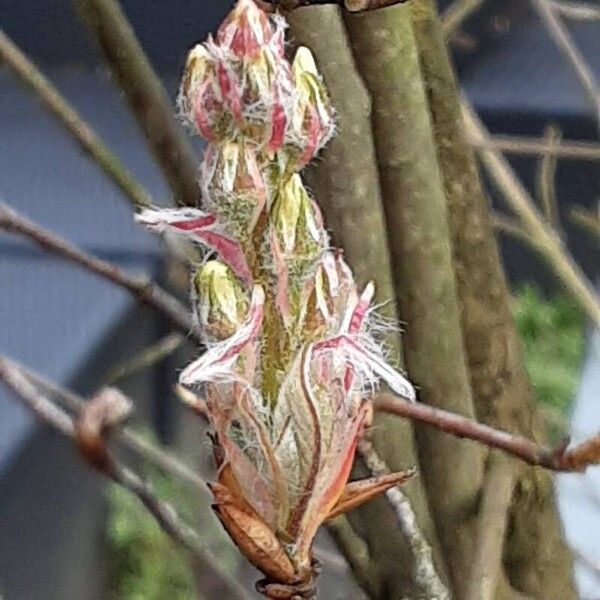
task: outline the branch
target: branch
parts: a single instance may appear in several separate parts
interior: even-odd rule
[[[564,2],[556,0],[549,0],[552,9],[564,17],[576,21],[600,21],[600,7],[591,3],[581,2]]]
[[[386,491],[386,497],[394,512],[403,534],[411,550],[414,563],[414,582],[426,598],[435,598],[439,600],[450,600],[450,594],[438,576],[433,561],[432,549],[418,525],[417,518],[409,501],[397,485]],[[387,466],[377,454],[371,442],[365,439],[359,442],[358,451],[373,475],[378,476],[389,473]]]
[[[600,216],[591,211],[581,208],[576,208],[571,211],[570,216],[571,221],[575,223],[597,238],[597,241],[600,241]]]
[[[414,403],[386,394],[381,394],[373,400],[374,410],[392,414],[421,422],[457,437],[474,440],[486,446],[502,450],[508,454],[518,458],[531,465],[540,466],[553,471],[570,472],[584,472],[588,466],[600,464],[600,432],[572,449],[568,449],[563,445],[553,448],[542,446],[528,439],[485,425],[467,417],[419,403]]]
[[[444,34],[448,37],[452,35],[461,24],[474,12],[483,4],[483,0],[455,0],[445,11],[442,16],[442,25]]]
[[[168,452],[157,447],[127,427],[122,427],[115,434],[116,441],[121,443],[124,447],[130,450],[147,462],[162,471],[176,477],[190,486],[201,490],[205,490],[205,482],[196,472],[181,462],[174,456]],[[46,378],[5,357],[0,356],[0,361],[12,371],[17,372],[46,393],[57,399],[73,413],[78,414],[85,405],[86,401],[76,394],[59,386]]]
[[[242,600],[250,598],[241,588],[225,580],[217,567],[213,558],[204,547],[197,534],[181,520],[172,506],[158,498],[150,485],[129,468],[118,464],[111,456],[111,464],[107,469],[105,463],[99,463],[97,469],[105,476],[134,494],[156,520],[166,534],[191,553],[200,563],[205,573],[210,573],[215,579],[220,581],[220,587],[226,598]],[[21,371],[10,361],[0,357],[0,380],[6,384],[22,402],[29,409],[44,423],[77,443],[79,435],[79,422],[76,422],[35,387]],[[104,429],[104,424],[99,422],[99,431]],[[94,467],[94,461],[87,463]]]
[[[118,2],[114,0],[73,0],[78,11],[101,50],[145,136],[156,161],[161,168],[178,203],[195,206],[198,198],[196,159],[187,139],[174,117],[170,99],[163,85],[153,69]]]
[[[0,201],[0,229],[26,237],[45,250],[61,258],[69,261],[125,289],[141,303],[149,306],[160,313],[186,334],[191,332],[193,336],[200,340],[190,312],[180,301],[165,290],[146,279],[133,278],[115,265],[92,256],[79,249],[67,241],[42,228],[35,223],[22,216]]]
[[[544,139],[505,135],[487,135],[485,139],[472,135],[469,141],[474,148],[494,150],[508,154],[537,156],[542,155],[551,156],[564,159],[600,161],[600,145],[596,143],[579,141],[563,141],[550,145]]]
[[[468,579],[466,600],[494,600],[498,581],[502,567],[502,556],[510,504],[515,481],[514,466],[506,457],[492,452],[488,464],[484,486],[473,557],[473,563]]]
[[[551,153],[551,149],[560,143],[562,136],[560,129],[555,125],[551,125],[547,127],[544,138],[548,146],[548,151],[543,153],[538,162],[536,176],[536,182],[537,194],[547,223],[558,233],[562,236],[559,211],[556,190],[556,179],[557,161],[556,156]]]
[[[106,381],[106,385],[112,385],[116,382],[148,368],[164,360],[178,350],[185,342],[187,338],[183,335],[179,333],[170,333],[155,343],[143,349],[143,350],[121,364],[112,369],[107,376]]]
[[[593,71],[580,51],[568,30],[556,13],[554,4],[545,0],[532,0],[532,4],[558,47],[574,69],[579,81],[589,98],[594,112],[594,117],[600,123],[600,86]]]
[[[97,135],[87,122],[83,120],[80,116],[45,76],[36,68],[4,32],[0,30],[0,63],[6,64],[24,86],[34,93],[40,100],[43,107],[50,112],[134,205],[139,206],[147,206],[153,204],[152,200],[148,192],[132,175]]]
[[[534,247],[552,268],[565,286],[573,295],[596,326],[600,328],[600,302],[594,288],[581,269],[567,252],[555,232],[546,224],[536,208],[532,198],[515,174],[511,166],[501,153],[492,149],[482,149],[478,153],[493,182],[504,197],[506,202],[519,218]],[[463,115],[466,132],[473,138],[485,142],[488,134],[486,128],[466,100],[463,104]]]

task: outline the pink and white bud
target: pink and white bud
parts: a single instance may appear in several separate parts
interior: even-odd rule
[[[300,170],[313,159],[332,137],[335,129],[335,115],[326,88],[318,71],[312,54],[308,48],[299,47],[296,53],[292,68],[295,90],[291,123],[286,141],[288,142],[288,152],[293,158],[295,170]]]
[[[201,167],[200,178],[204,201],[207,208],[216,214],[240,240],[245,240],[251,235],[258,219],[267,204],[270,193],[265,177],[266,163],[258,154],[256,147],[243,141],[208,145]]]

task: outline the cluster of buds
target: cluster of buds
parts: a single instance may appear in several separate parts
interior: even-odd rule
[[[154,230],[174,232],[209,250],[203,262],[195,267],[192,298],[207,350],[180,373],[181,384],[194,388],[204,400],[211,425],[219,480],[211,485],[217,515],[239,548],[273,585],[300,586],[312,580],[311,544],[319,526],[326,520],[356,506],[408,477],[405,472],[348,484],[356,446],[370,418],[369,396],[381,380],[402,397],[415,399],[412,385],[387,363],[370,325],[374,288],[370,284],[360,293],[341,252],[331,249],[319,208],[304,186],[298,171],[315,156],[334,132],[334,111],[309,49],[299,48],[291,65],[285,57],[283,19],[265,15],[252,0],[240,0],[214,38],[190,51],[181,91],[181,110],[208,143],[201,171],[203,200],[202,209],[145,209],[137,220]]]

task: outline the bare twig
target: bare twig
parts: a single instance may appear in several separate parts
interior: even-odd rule
[[[596,237],[597,241],[600,241],[600,215],[594,213],[594,212],[581,208],[576,208],[571,211],[570,216],[571,220],[591,234]]]
[[[159,312],[186,334],[190,332],[199,339],[190,311],[176,298],[160,287],[145,279],[134,278],[127,274],[115,265],[103,261],[84,252],[65,240],[42,228],[38,225],[22,216],[3,203],[0,203],[0,229],[26,237],[45,250],[74,263],[87,270],[125,289],[136,298],[139,302],[147,305]]]
[[[533,5],[556,44],[572,66],[582,86],[589,98],[594,112],[594,117],[600,124],[600,86],[595,74],[580,51],[568,30],[554,9],[554,4],[545,0],[532,0]]]
[[[156,520],[166,534],[190,552],[200,563],[205,572],[209,572],[219,582],[225,597],[241,600],[249,598],[248,594],[238,586],[224,579],[211,555],[207,552],[197,534],[181,520],[172,506],[158,498],[150,485],[129,468],[121,465],[113,460],[112,468],[101,470],[101,473],[134,494]],[[33,411],[43,423],[53,428],[69,439],[75,440],[76,428],[74,420],[42,393],[29,380],[11,361],[0,357],[0,379],[10,388],[26,407]]]
[[[516,219],[508,217],[496,212],[491,212],[491,221],[492,225],[496,231],[506,234],[526,244],[531,244],[531,241],[528,236],[527,233]]]
[[[552,9],[565,18],[575,21],[596,21],[600,20],[600,6],[586,2],[575,2],[569,1],[547,0],[550,2]]]
[[[107,376],[106,381],[107,385],[111,385],[122,379],[144,370],[156,364],[161,362],[178,350],[185,342],[187,338],[183,335],[179,333],[170,333],[157,342],[145,348],[130,359],[112,369]]]
[[[191,486],[201,490],[205,489],[205,482],[197,473],[169,452],[154,445],[127,427],[122,427],[115,434],[115,439],[144,460],[160,470],[170,474]],[[28,369],[20,364],[0,356],[0,361],[9,366],[13,371],[17,371],[48,394],[55,398],[71,412],[77,415],[85,404],[85,400],[76,394],[59,386],[55,383]]]
[[[80,116],[52,84],[21,51],[4,32],[0,30],[0,61],[7,65],[20,81],[39,98],[44,108],[50,112],[117,186],[132,203],[137,206],[145,206],[153,204],[149,194],[144,188],[131,174],[84,120]]]
[[[483,164],[496,186],[501,192],[507,203],[518,217],[532,242],[533,246],[547,262],[568,290],[572,293],[594,324],[600,328],[600,301],[593,287],[581,269],[566,252],[558,236],[545,222],[537,210],[531,197],[515,174],[511,166],[499,151],[488,149],[480,149],[479,154]],[[465,128],[471,137],[486,141],[488,131],[470,106],[464,101],[463,110]]]
[[[483,0],[455,0],[445,11],[442,16],[442,24],[444,33],[448,38],[464,21],[483,4]]]
[[[367,543],[356,532],[349,521],[346,515],[340,515],[327,522],[327,529],[334,539],[337,546],[343,553],[351,567],[356,578],[363,587],[368,587],[368,583],[373,576],[373,564]]]
[[[542,139],[505,135],[489,135],[484,139],[473,137],[469,140],[472,146],[478,149],[490,149],[508,154],[521,155],[531,155],[535,156],[544,155],[564,159],[594,161],[600,161],[600,145],[592,142],[576,141],[562,141],[552,146]]]
[[[415,583],[424,595],[428,598],[435,598],[441,600],[450,600],[450,594],[440,579],[434,566],[432,550],[424,535],[418,525],[416,516],[407,498],[397,485],[387,490],[386,496],[395,513],[402,532],[411,550],[414,561],[414,577]],[[377,454],[371,442],[363,438],[359,443],[358,450],[366,465],[373,474],[379,476],[390,472],[387,466]]]
[[[92,35],[96,40],[116,80],[123,91],[131,109],[147,139],[155,159],[161,168],[178,204],[196,205],[199,196],[196,178],[196,159],[188,141],[174,117],[171,102],[163,85],[151,66],[124,13],[116,0],[74,0],[74,3]]]
[[[553,471],[572,472],[584,472],[588,466],[600,464],[600,432],[572,449],[568,449],[563,445],[553,448],[542,446],[526,438],[497,429],[460,415],[419,403],[414,403],[386,394],[381,394],[372,401],[375,410],[397,415],[427,424],[452,435],[476,441],[490,447],[499,449],[534,466],[540,466]]]
[[[502,562],[502,554],[510,504],[514,483],[514,465],[504,456],[496,453],[492,453],[488,462],[478,523],[472,566],[469,576],[469,582],[467,588],[466,600],[492,600],[495,596],[498,580],[501,572]]]
[[[561,226],[556,193],[556,178],[557,160],[556,156],[551,153],[551,149],[556,146],[560,142],[562,135],[560,130],[556,125],[551,125],[547,127],[543,140],[547,143],[548,149],[539,159],[536,176],[536,183],[537,193],[546,221],[556,232],[560,233]]]

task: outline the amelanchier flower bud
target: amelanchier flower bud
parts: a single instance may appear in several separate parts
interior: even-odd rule
[[[277,280],[277,305],[287,328],[291,328],[299,316],[301,296],[307,278],[314,270],[317,259],[328,248],[328,238],[323,226],[321,214],[316,204],[306,190],[299,175],[295,174],[283,183],[278,193],[272,210],[270,243]]]
[[[198,268],[193,278],[193,292],[198,320],[209,341],[215,341],[222,340],[232,335],[244,322],[248,307],[248,298],[235,274],[227,265],[217,260],[213,260]]]
[[[205,205],[200,209],[145,209],[136,219],[156,231],[168,231],[203,245],[219,258],[196,266],[192,294],[208,349],[180,373],[181,385],[201,388],[212,427],[218,482],[212,485],[217,515],[244,555],[267,576],[267,585],[309,587],[313,579],[311,548],[317,529],[325,520],[352,508],[410,477],[410,471],[358,482],[347,483],[358,441],[371,416],[370,394],[381,380],[401,396],[414,400],[416,394],[409,381],[387,363],[370,325],[374,287],[370,283],[360,292],[340,251],[331,250],[320,211],[297,173],[329,139],[335,126],[332,106],[309,49],[299,48],[292,68],[283,55],[283,22],[265,15],[252,0],[240,0],[214,39],[191,50],[182,86],[182,110],[209,142],[200,175]]]
[[[312,54],[307,47],[299,47],[296,52],[292,68],[296,93],[294,97],[291,124],[286,140],[288,144],[288,152],[293,159],[295,170],[300,170],[315,157],[319,150],[323,148],[333,135],[335,128],[335,115],[327,91],[319,74]]]
[[[204,201],[207,208],[221,217],[228,223],[233,234],[242,241],[252,234],[253,230],[271,195],[269,183],[265,178],[265,157],[260,155],[255,146],[243,141],[227,142],[217,145],[208,145],[200,171],[200,178]]]
[[[291,110],[293,84],[290,66],[283,56],[283,21],[271,22],[252,0],[242,0],[235,8],[220,28],[216,38],[194,48],[189,53],[180,94],[180,109],[185,119],[196,126],[198,132],[210,142],[219,142],[238,139],[242,135],[266,150],[270,155],[282,146]]]

